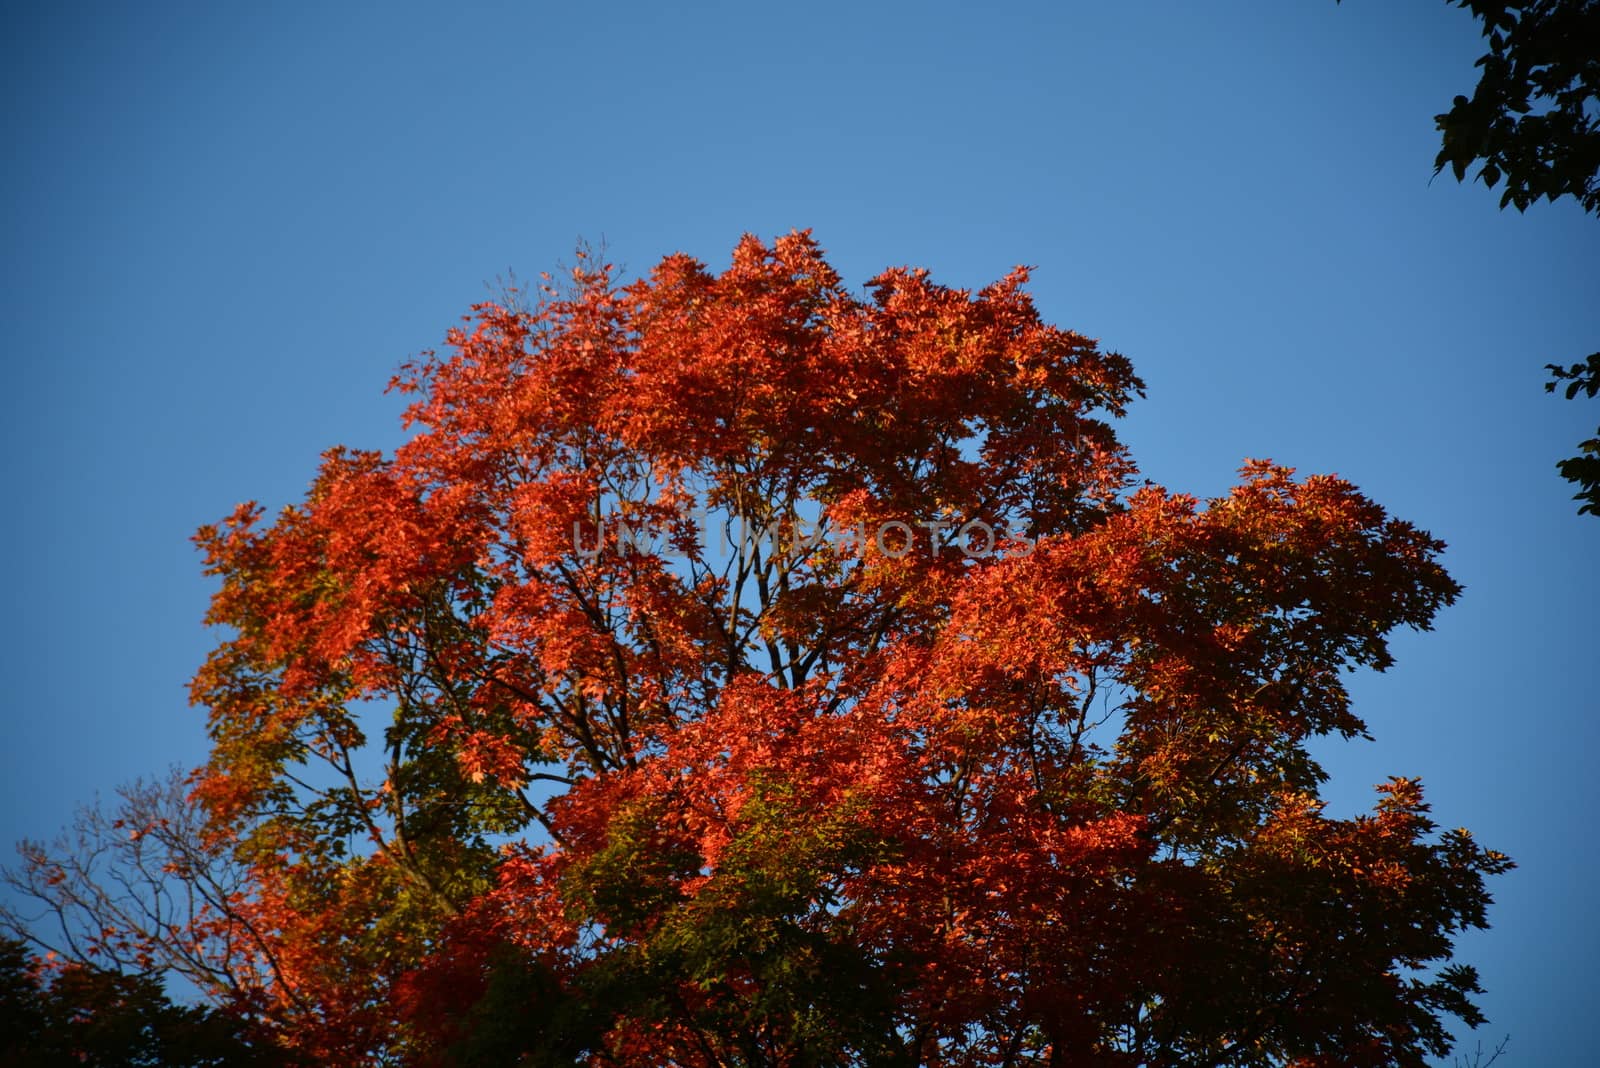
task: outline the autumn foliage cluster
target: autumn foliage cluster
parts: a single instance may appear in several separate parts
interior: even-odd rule
[[[248,505],[197,537],[219,586],[208,618],[227,634],[192,683],[215,746],[191,786],[203,827],[173,854],[176,874],[223,862],[231,874],[194,921],[131,949],[167,963],[181,941],[189,973],[301,1063],[688,1065],[1417,1065],[1448,1049],[1447,1018],[1477,1021],[1472,969],[1450,962],[1455,934],[1485,924],[1485,878],[1510,864],[1460,831],[1438,833],[1415,780],[1386,782],[1370,815],[1342,820],[1323,813],[1311,739],[1366,732],[1344,688],[1349,669],[1389,665],[1386,634],[1428,624],[1459,590],[1437,562],[1442,545],[1337,480],[1250,461],[1231,494],[1208,502],[1145,484],[1109,424],[1143,388],[1127,360],[1039,318],[1019,270],[977,293],[936,285],[923,270],[889,269],[852,294],[805,233],[766,243],[745,237],[721,274],[678,254],[629,285],[593,256],[529,296],[477,307],[441,353],[403,369],[411,437],[392,455],[332,449],[304,502],[270,517]]]

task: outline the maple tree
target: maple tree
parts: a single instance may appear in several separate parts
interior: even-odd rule
[[[215,745],[194,783],[204,857],[225,856],[247,880],[185,937],[202,959],[227,951],[219,984],[307,1063],[692,1065],[1417,1065],[1450,1049],[1446,1017],[1477,1023],[1474,971],[1451,960],[1454,935],[1485,924],[1485,878],[1511,865],[1461,831],[1437,832],[1415,779],[1391,779],[1369,815],[1343,820],[1323,812],[1309,739],[1366,732],[1343,685],[1348,669],[1388,666],[1387,633],[1424,627],[1459,591],[1437,560],[1443,546],[1338,480],[1250,461],[1236,490],[1208,503],[1141,482],[1110,423],[1143,388],[1126,359],[1039,318],[1020,269],[976,293],[935,284],[924,270],[889,269],[852,294],[806,232],[764,243],[746,236],[722,273],[675,254],[629,285],[590,255],[528,305],[482,304],[435,354],[399,374],[412,436],[392,455],[332,449],[305,500],[270,519],[250,504],[197,536],[219,586],[208,619],[229,631],[192,683]]]

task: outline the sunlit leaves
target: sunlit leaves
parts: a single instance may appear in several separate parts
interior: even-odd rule
[[[434,355],[401,372],[412,436],[393,456],[331,450],[305,502],[269,521],[250,505],[198,537],[220,586],[209,619],[229,630],[193,684],[215,741],[195,794],[254,881],[239,909],[281,963],[262,989],[286,1044],[348,1064],[399,1056],[418,1063],[772,1064],[1291,1063],[1355,1042],[1356,1063],[1407,1063],[1439,1047],[1438,1013],[1471,1016],[1465,973],[1446,970],[1454,932],[1484,923],[1483,879],[1506,862],[1426,823],[1414,783],[1396,783],[1369,820],[1322,818],[1308,739],[1365,732],[1343,685],[1348,669],[1389,665],[1388,633],[1425,626],[1459,591],[1436,561],[1442,546],[1337,480],[1250,461],[1233,493],[1209,503],[1144,485],[1109,424],[1143,388],[1125,359],[1040,319],[1021,268],[978,292],[938,286],[923,270],[892,268],[851,293],[806,233],[743,239],[721,273],[680,254],[626,286],[591,256],[524,306],[481,305]]]

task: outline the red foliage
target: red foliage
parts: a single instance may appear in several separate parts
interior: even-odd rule
[[[217,743],[197,795],[257,875],[257,896],[238,912],[274,948],[270,987],[287,1039],[314,1058],[351,1063],[393,1054],[421,1063],[767,1064],[1284,1063],[1414,1064],[1446,1047],[1440,1012],[1472,1017],[1470,973],[1446,967],[1454,931],[1483,923],[1483,877],[1508,863],[1458,834],[1435,841],[1414,783],[1396,780],[1371,819],[1334,821],[1318,813],[1309,737],[1364,732],[1341,681],[1347,667],[1388,665],[1387,632],[1426,625],[1458,591],[1436,560],[1442,546],[1336,480],[1251,462],[1231,496],[1205,503],[1145,485],[1107,423],[1143,388],[1125,359],[1038,318],[1020,269],[976,294],[935,285],[923,270],[888,270],[852,296],[805,233],[764,244],[747,236],[722,274],[677,255],[627,287],[590,258],[530,308],[483,305],[449,336],[449,352],[404,369],[413,437],[392,457],[332,450],[306,501],[265,526],[251,505],[198,536],[221,586],[209,619],[234,629],[193,683]]]

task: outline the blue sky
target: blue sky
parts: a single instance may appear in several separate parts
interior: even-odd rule
[[[852,285],[894,263],[927,266],[941,282],[976,286],[1026,262],[1044,315],[1131,357],[1150,389],[1122,429],[1149,478],[1183,492],[1220,494],[1245,456],[1337,473],[1450,544],[1446,561],[1467,592],[1429,634],[1401,636],[1394,670],[1353,683],[1376,741],[1324,746],[1334,810],[1352,812],[1387,774],[1422,775],[1439,819],[1513,855],[1521,867],[1495,883],[1494,929],[1462,943],[1488,987],[1486,1045],[1511,1032],[1506,1066],[1586,1062],[1594,953],[1595,660],[1600,518],[1578,517],[1553,464],[1593,432],[1600,407],[1544,394],[1542,364],[1580,358],[1600,345],[1600,223],[1569,202],[1504,213],[1485,189],[1431,176],[1435,115],[1475,82],[1476,24],[1439,0],[1007,5],[995,12],[957,4],[488,4],[62,5],[4,12],[4,321],[7,380],[4,665],[0,839],[51,835],[96,789],[203,757],[202,714],[185,706],[185,683],[214,639],[200,624],[209,590],[187,536],[249,497],[275,507],[301,495],[325,446],[393,447],[399,401],[381,390],[398,363],[430,346],[508,269],[533,276],[588,237],[635,271],[678,249],[720,266],[739,235],[810,227]]]

